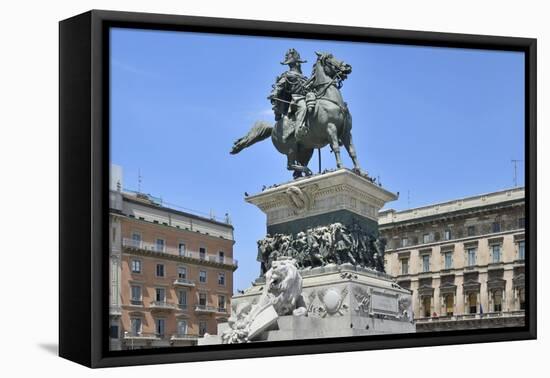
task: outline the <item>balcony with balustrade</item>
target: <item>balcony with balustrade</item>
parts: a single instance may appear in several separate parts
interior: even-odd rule
[[[191,280],[184,278],[179,277],[174,280],[173,285],[177,287],[195,287],[195,282],[192,280]]]
[[[192,334],[181,334],[177,333],[177,334],[172,335],[170,339],[173,341],[196,341],[199,337],[198,335]]]
[[[152,301],[150,304],[149,308],[153,311],[172,311],[176,309],[176,305],[169,303],[165,301]]]
[[[224,256],[214,255],[193,251],[178,249],[180,248],[171,247],[161,244],[149,243],[144,241],[131,239],[132,238],[124,238],[122,244],[124,249],[156,254],[165,254],[173,256],[177,256],[188,261],[201,263],[199,262],[228,266],[232,266],[235,270],[238,266],[238,260]]]
[[[457,329],[468,329],[491,328],[500,327],[521,326],[525,324],[525,310],[510,310],[512,311],[490,312],[484,313],[460,314],[456,315],[428,317],[415,319],[417,332],[429,332]]]
[[[157,340],[160,338],[154,333],[133,332],[124,332],[124,339],[127,340]]]
[[[197,304],[194,309],[196,313],[215,313],[217,312],[217,308],[213,306]]]

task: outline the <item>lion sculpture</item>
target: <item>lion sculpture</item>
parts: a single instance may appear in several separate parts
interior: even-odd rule
[[[297,316],[307,316],[307,311],[304,300],[302,296],[302,278],[296,266],[296,262],[292,259],[281,259],[273,261],[271,269],[267,271],[265,276],[266,280],[262,295],[257,303],[253,305],[249,304],[242,304],[236,308],[234,312],[228,321],[230,328],[222,334],[222,343],[227,344],[248,342],[258,335],[251,333],[251,327],[258,315],[270,307],[272,307],[278,316],[292,315]]]

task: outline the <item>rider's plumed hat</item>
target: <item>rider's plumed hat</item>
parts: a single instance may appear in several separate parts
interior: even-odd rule
[[[284,61],[280,64],[287,65],[294,63],[305,63],[308,61],[302,60],[301,61],[300,55],[297,50],[296,51],[293,47],[286,52]]]

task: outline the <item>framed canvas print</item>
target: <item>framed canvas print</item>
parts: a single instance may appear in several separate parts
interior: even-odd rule
[[[529,339],[536,338],[536,43],[535,39],[103,11],[93,11],[60,22],[60,356],[91,367],[100,367]]]

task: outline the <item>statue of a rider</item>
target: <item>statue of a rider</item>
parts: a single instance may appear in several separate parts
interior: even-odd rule
[[[271,92],[268,98],[272,103],[276,121],[283,119],[283,143],[294,133],[298,143],[301,138],[307,131],[307,122],[306,117],[307,111],[313,109],[315,102],[315,94],[307,91],[308,78],[302,73],[301,64],[307,61],[301,60],[299,52],[292,48],[287,51],[284,61],[280,63],[289,66],[289,70],[278,76]],[[286,120],[283,116],[287,116]]]

